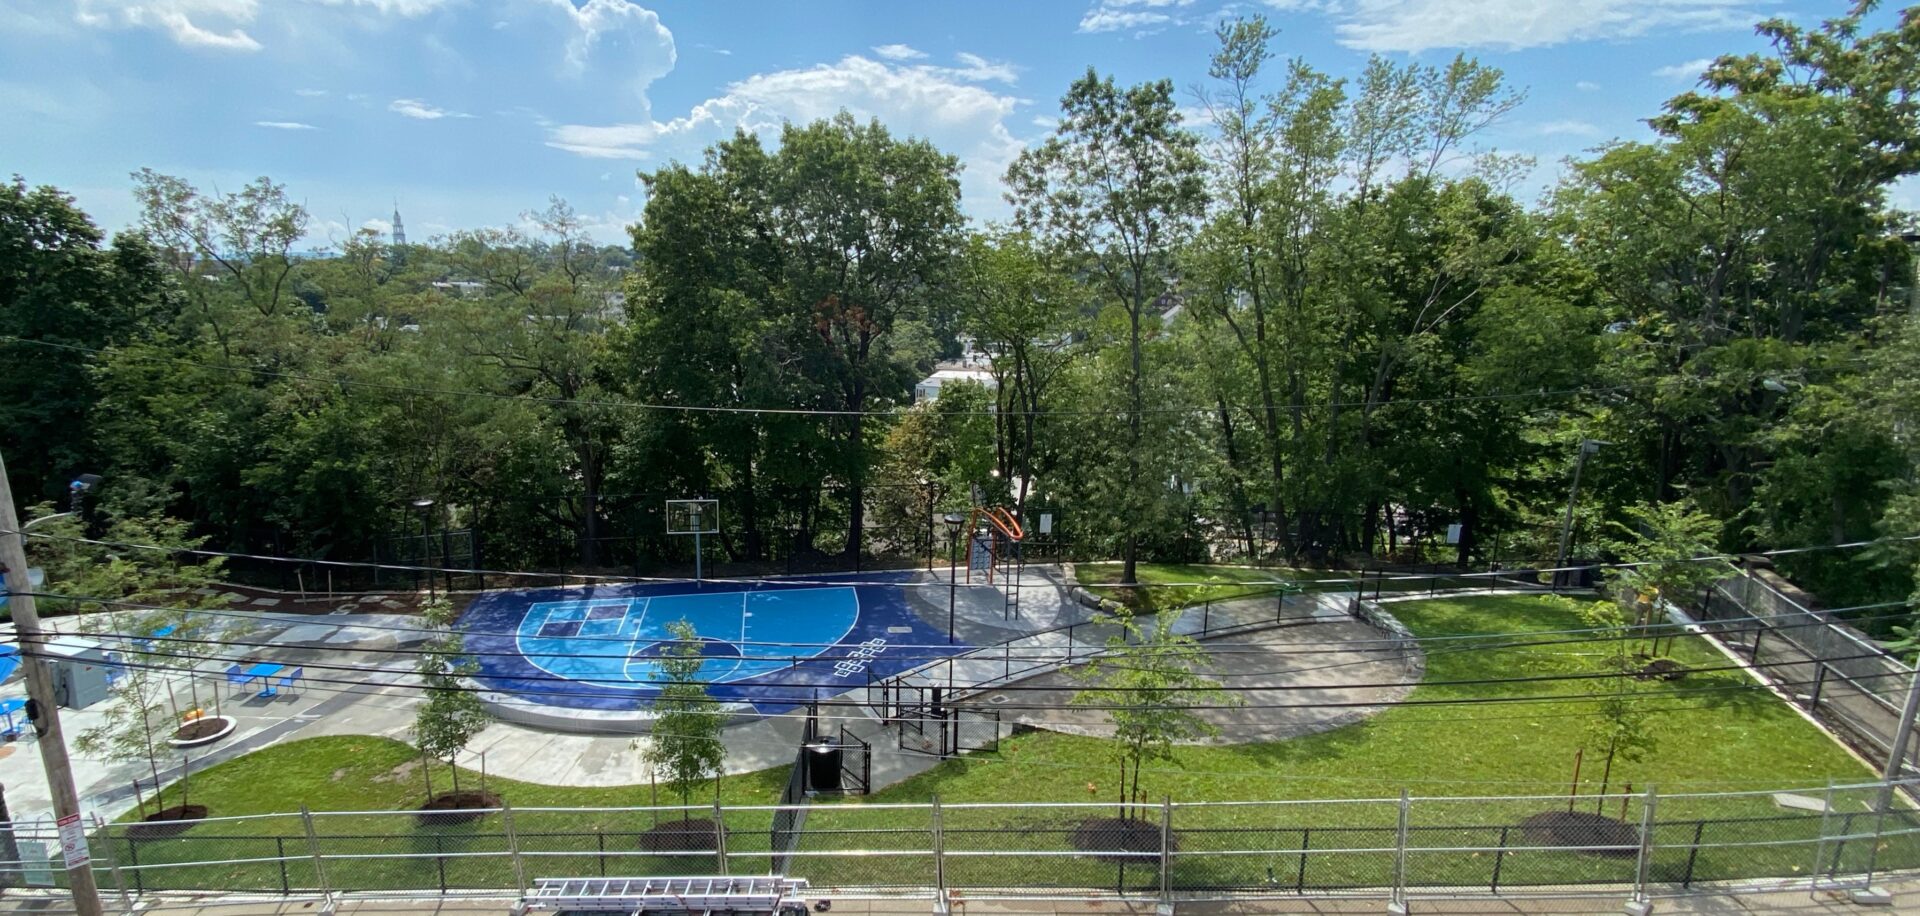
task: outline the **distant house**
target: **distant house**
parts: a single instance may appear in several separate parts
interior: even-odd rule
[[[964,381],[977,382],[991,390],[997,387],[997,383],[991,371],[991,357],[983,351],[976,348],[974,338],[962,334],[958,339],[962,349],[962,356],[957,360],[943,361],[937,364],[933,373],[916,384],[914,394],[914,403],[930,403],[937,400],[942,386],[949,383]]]
[[[938,364],[933,373],[916,384],[914,391],[914,403],[929,403],[937,401],[942,386],[949,383],[968,381],[978,382],[990,390],[996,387],[996,382],[990,369],[981,365],[969,365],[955,361]]]

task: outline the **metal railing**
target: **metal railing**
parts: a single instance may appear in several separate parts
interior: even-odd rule
[[[1764,672],[1763,678],[1793,686],[1782,691],[1794,704],[1834,728],[1854,749],[1875,759],[1886,759],[1892,749],[1904,702],[1916,670],[1834,616],[1805,606],[1749,571],[1720,580],[1707,590],[1699,608],[1699,622],[1705,631]],[[1920,767],[1920,742],[1911,742],[1902,758],[1907,768]]]
[[[1908,808],[1876,810],[1883,782],[1796,789],[1799,807],[1780,807],[1772,791],[1656,795],[1417,797],[1118,805],[1111,802],[918,804],[814,803],[799,820],[795,805],[622,808],[507,808],[454,812],[321,812],[98,826],[90,842],[105,892],[133,897],[164,891],[216,891],[284,894],[495,892],[526,887],[531,878],[778,873],[807,879],[819,894],[1073,898],[1112,896],[1175,899],[1360,896],[1401,901],[1424,896],[1673,896],[1745,880],[1816,889],[1864,888],[1885,871],[1920,869],[1920,815]],[[0,865],[8,884],[42,884],[64,878],[46,824],[0,825],[18,839],[21,858]],[[723,829],[686,829],[709,817]]]

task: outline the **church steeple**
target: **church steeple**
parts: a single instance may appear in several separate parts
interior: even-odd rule
[[[396,201],[393,215],[391,231],[391,240],[393,247],[405,246],[407,242],[403,222]]]

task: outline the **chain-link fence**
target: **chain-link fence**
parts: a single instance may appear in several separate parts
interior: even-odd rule
[[[1856,630],[1828,614],[1808,607],[1753,570],[1717,581],[1704,596],[1698,616],[1707,631],[1750,662],[1798,706],[1835,729],[1857,750],[1878,761],[1890,757],[1907,693],[1912,687],[1916,671]],[[1920,767],[1920,740],[1910,741],[1902,758],[1904,768]]]
[[[1684,895],[1702,886],[1752,880],[1828,889],[1864,887],[1882,872],[1920,869],[1920,817],[1890,783],[1862,784],[1760,792],[1356,799],[1242,802],[881,804],[852,802],[730,807],[699,805],[612,809],[522,808],[437,812],[332,812],[96,826],[91,841],[95,871],[106,893],[136,896],[162,891],[215,891],[275,894],[518,891],[539,878],[777,873],[806,879],[823,895],[921,894],[1071,898],[1112,895],[1173,899],[1288,896],[1329,897]],[[65,881],[50,823],[0,824],[0,885],[54,887]]]

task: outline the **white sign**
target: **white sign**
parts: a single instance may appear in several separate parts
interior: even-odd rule
[[[1053,517],[1052,513],[1041,513],[1039,520],[1039,534],[1051,534],[1053,527]]]
[[[66,869],[71,870],[91,864],[90,854],[85,833],[85,829],[79,814],[70,814],[58,819],[57,823],[60,842]]]
[[[1446,534],[1446,543],[1451,544],[1456,544],[1460,543],[1463,527],[1461,523],[1453,523],[1448,526]]]

